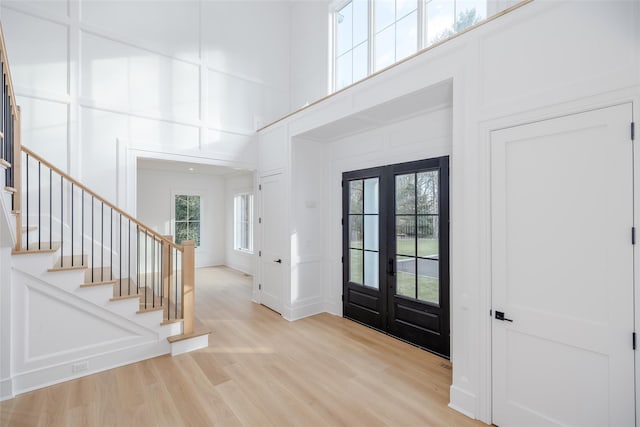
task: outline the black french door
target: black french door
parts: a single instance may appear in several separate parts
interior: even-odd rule
[[[358,321],[446,357],[450,355],[449,328],[449,182],[448,156],[343,173],[343,316]]]

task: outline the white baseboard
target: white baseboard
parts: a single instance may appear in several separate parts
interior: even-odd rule
[[[15,395],[93,374],[166,354],[170,352],[169,343],[164,339],[157,342],[148,343],[137,346],[92,356],[60,365],[47,367],[17,374],[11,379],[13,383],[13,391]],[[72,373],[72,366],[79,363],[86,363],[87,369],[80,372]]]
[[[323,301],[319,298],[314,298],[312,299],[304,300],[294,305],[286,307],[283,311],[282,315],[286,320],[293,321],[307,317],[317,314],[325,312],[325,305]]]
[[[5,379],[1,379],[0,382],[0,402],[4,400],[10,399],[14,397],[13,388],[13,381],[10,377]]]
[[[171,355],[174,356],[204,348],[208,347],[208,343],[209,333],[203,335],[175,342],[171,344]]]
[[[448,406],[453,409],[463,414],[468,417],[473,419],[477,419],[475,412],[476,405],[477,399],[475,395],[452,385],[450,388],[450,402]]]

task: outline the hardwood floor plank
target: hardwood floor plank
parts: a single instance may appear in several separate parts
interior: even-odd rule
[[[196,275],[196,324],[212,331],[208,348],[174,357],[163,356],[24,394],[0,404],[0,426],[98,426],[107,425],[130,426],[334,426],[474,426],[483,425],[448,408],[451,364],[446,360],[359,324],[333,315],[321,314],[289,323],[276,313],[251,301],[251,278],[227,267],[199,269]]]

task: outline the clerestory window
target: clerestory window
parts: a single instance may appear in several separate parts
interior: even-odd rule
[[[358,81],[372,73],[378,71],[415,53],[419,50],[445,39],[466,28],[479,22],[487,17],[487,0],[349,0],[335,3],[333,8],[334,36],[334,89],[338,90]]]

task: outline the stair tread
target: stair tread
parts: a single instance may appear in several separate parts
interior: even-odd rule
[[[5,185],[4,190],[11,193],[15,193],[17,192],[16,188],[10,186],[6,186]]]
[[[115,296],[110,299],[110,301],[117,301],[130,299],[137,298],[138,298],[142,295],[136,294],[133,294],[129,295]]]
[[[211,334],[211,331],[195,331],[193,332],[194,333],[177,335],[168,337],[167,340],[171,343],[179,342],[184,340],[201,336]]]
[[[79,286],[82,288],[93,287],[97,286],[114,285],[116,282],[116,280],[107,280],[109,281],[90,282],[84,283]]]
[[[38,242],[33,242],[35,243],[30,243],[28,247],[19,251],[12,251],[12,255],[36,254],[37,253],[51,253],[56,252],[59,248],[59,242],[53,242],[50,246],[49,242],[40,242],[40,248],[38,248]]]
[[[176,323],[180,323],[184,321],[184,319],[174,319],[172,320],[167,320],[163,321],[160,325],[162,326]]]
[[[0,159],[0,167],[7,169],[11,167],[11,163],[3,159]]]

